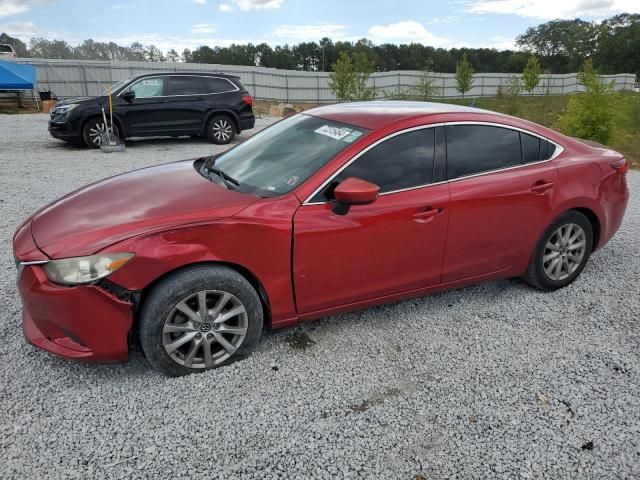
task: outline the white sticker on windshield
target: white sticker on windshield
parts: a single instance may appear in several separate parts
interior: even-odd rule
[[[354,130],[350,135],[343,139],[344,142],[350,143],[354,141],[362,135],[362,132]]]
[[[346,128],[337,127],[328,125],[325,125],[313,131],[316,133],[338,140],[340,140],[346,137],[352,133],[352,129]]]

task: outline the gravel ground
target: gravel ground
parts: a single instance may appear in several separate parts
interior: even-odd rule
[[[538,293],[518,281],[501,281],[335,317],[264,335],[258,352],[248,359],[217,371],[168,380],[151,369],[140,352],[122,365],[86,365],[55,358],[24,343],[10,240],[17,225],[31,212],[62,194],[102,177],[144,166],[212,153],[217,148],[203,141],[176,139],[130,142],[125,153],[108,155],[67,146],[47,136],[45,115],[0,116],[0,292],[4,302],[0,314],[0,479],[124,478],[288,478],[465,479],[476,478],[621,479],[640,478],[640,173],[629,173],[631,198],[625,222],[613,241],[594,256],[581,277],[572,286],[551,294]]]

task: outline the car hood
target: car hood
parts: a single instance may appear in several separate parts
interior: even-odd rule
[[[60,101],[58,101],[55,105],[55,107],[71,104],[75,104],[84,103],[92,101],[97,101],[98,97],[74,97],[76,98],[71,98],[66,100]]]
[[[192,159],[143,169],[106,179],[85,187],[54,202],[38,212],[33,216],[32,229],[33,237],[38,247],[51,258],[61,258],[93,254],[112,244],[131,237],[178,226],[226,218],[237,213],[250,203],[256,201],[257,197],[229,190],[203,177],[195,170]]]

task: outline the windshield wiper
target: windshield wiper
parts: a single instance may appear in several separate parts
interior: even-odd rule
[[[230,190],[236,190],[235,186],[236,187],[241,184],[234,178],[224,172],[220,169],[214,167],[210,167],[204,171],[218,175],[223,181],[226,187]]]

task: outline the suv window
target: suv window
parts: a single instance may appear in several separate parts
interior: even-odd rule
[[[522,155],[518,131],[499,127],[480,125],[447,125],[446,130],[447,158],[447,179],[453,179],[463,176],[514,166],[520,164]]]
[[[204,87],[204,93],[221,93],[233,91],[237,90],[236,86],[228,80],[223,78],[209,77],[201,77]]]
[[[135,92],[136,98],[145,98],[163,96],[165,89],[165,77],[153,77],[151,78],[144,78],[132,85],[128,90]]]
[[[171,76],[169,83],[168,96],[177,95],[195,95],[204,93],[200,81],[200,77],[194,76]]]
[[[5,53],[13,53],[13,48],[9,45],[0,45],[0,52]]]
[[[311,201],[316,202],[323,202],[333,198],[333,190],[340,182],[349,177],[356,177],[373,183],[379,186],[382,193],[426,185],[433,181],[433,170],[435,147],[434,128],[426,128],[398,135],[387,140],[366,152],[336,176],[329,186]]]
[[[523,133],[521,133],[521,138],[523,159],[523,163],[528,163],[546,160],[550,159],[556,151],[556,145],[546,140]]]

